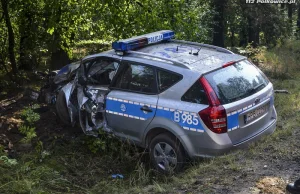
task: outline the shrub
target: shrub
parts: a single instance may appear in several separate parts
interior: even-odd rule
[[[7,166],[12,166],[17,165],[17,160],[15,159],[11,159],[6,156],[2,155],[1,157],[0,155],[0,162]]]
[[[39,105],[36,104],[25,108],[21,113],[21,117],[24,121],[24,122],[19,128],[20,133],[26,136],[25,137],[22,141],[25,142],[30,142],[33,138],[37,136],[35,130],[34,124],[40,119],[40,115],[33,110],[39,108]]]
[[[34,112],[34,108],[35,109],[39,108],[39,105],[35,104],[35,105],[30,106],[32,107],[27,107],[21,112],[21,116],[23,120],[24,120],[26,125],[33,126],[35,123],[36,122],[40,119],[40,115],[39,114]]]

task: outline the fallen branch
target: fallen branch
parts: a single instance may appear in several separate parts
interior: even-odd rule
[[[285,90],[274,90],[274,93],[284,93],[289,94],[289,91]]]

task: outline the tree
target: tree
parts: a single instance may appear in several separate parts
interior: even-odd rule
[[[290,23],[291,24],[292,24],[292,20],[293,10],[293,4],[288,4],[287,8],[288,10],[288,19]]]
[[[298,3],[298,10],[297,25],[297,31],[296,29],[297,34],[296,35],[299,40],[300,38],[300,3]]]
[[[16,74],[18,73],[17,64],[16,62],[14,48],[15,50],[15,39],[14,34],[11,23],[8,9],[8,5],[6,0],[1,0],[1,4],[5,21],[8,32],[8,51],[11,64],[12,70],[13,73]]]
[[[43,14],[44,2],[40,0],[27,0],[25,1],[21,1],[15,6],[18,11],[19,18],[18,16],[16,23],[18,27],[19,37],[18,36],[19,42],[19,69],[32,70],[37,67],[40,59],[40,51],[43,46],[43,40],[45,37],[45,27],[43,23],[44,19]]]
[[[213,40],[212,44],[217,46],[224,47],[224,41],[225,35],[224,37],[225,31],[225,20],[224,22],[225,7],[227,3],[227,0],[213,0],[212,3],[212,7],[214,8],[215,12],[213,19],[214,24],[213,25]]]

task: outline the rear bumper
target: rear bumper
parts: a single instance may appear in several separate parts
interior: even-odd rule
[[[199,139],[196,137],[181,136],[184,142],[185,141],[189,141],[189,144],[184,146],[185,147],[188,154],[191,158],[204,157],[212,157],[226,154],[227,153],[234,150],[248,147],[250,143],[254,142],[266,135],[271,134],[275,131],[277,120],[277,118],[272,121],[272,122],[269,126],[262,130],[258,133],[254,135],[243,141],[236,144],[232,144],[232,142],[229,142],[225,144],[221,145],[211,140],[209,136],[207,134],[207,137],[202,137]],[[200,142],[203,140],[205,142]]]

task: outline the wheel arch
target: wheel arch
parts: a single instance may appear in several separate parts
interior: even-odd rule
[[[184,133],[184,129],[176,123],[172,122],[169,120],[162,118],[155,118],[148,127],[144,134],[143,143],[144,148],[148,148],[151,141],[154,137],[158,135],[163,133],[167,133],[179,140],[180,144],[182,145],[187,156],[191,157],[191,150],[192,146],[188,140],[187,142],[186,134]]]
[[[153,138],[160,134],[165,133],[169,134],[169,135],[174,137],[177,138],[176,135],[173,134],[173,133],[166,129],[161,127],[157,127],[150,129],[146,135],[145,138],[144,143],[146,147],[148,147],[150,143]]]

